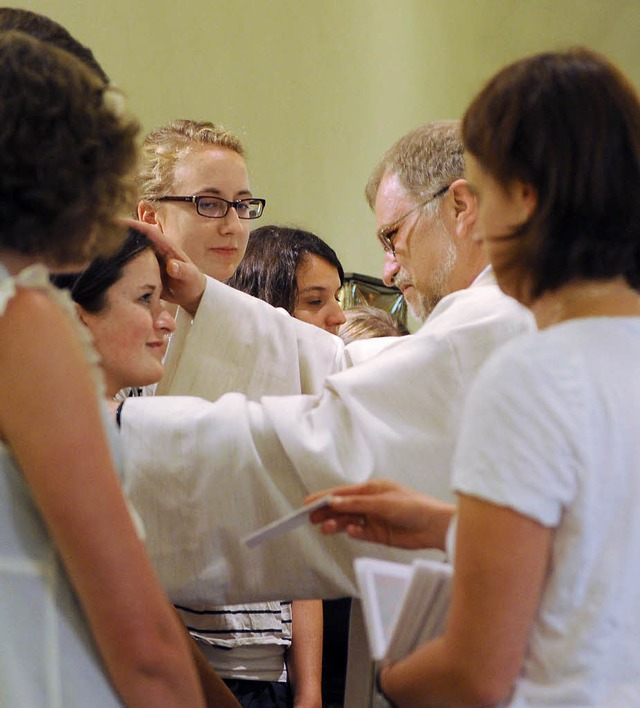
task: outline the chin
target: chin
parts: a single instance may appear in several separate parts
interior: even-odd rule
[[[216,280],[224,282],[225,281],[232,277],[240,262],[228,263],[229,262],[222,263],[217,260],[208,262],[196,264],[202,273]]]
[[[423,323],[427,318],[430,313],[426,311],[426,307],[425,303],[418,299],[417,301],[411,301],[407,300],[407,304],[409,308],[410,312],[414,319],[420,323]]]
[[[161,380],[164,372],[164,368],[161,362],[156,362],[156,364],[148,367],[143,371],[139,371],[137,376],[135,378],[136,383],[131,385],[132,387],[139,388],[151,385],[156,384]]]

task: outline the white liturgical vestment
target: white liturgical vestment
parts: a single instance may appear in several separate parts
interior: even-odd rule
[[[183,321],[172,344],[167,376],[159,393],[180,395],[134,398],[125,403],[121,418],[127,491],[145,523],[147,550],[173,602],[186,604],[237,603],[271,599],[356,596],[351,562],[360,554],[407,561],[416,554],[339,537],[324,537],[309,524],[251,550],[240,544],[242,536],[300,506],[305,495],[327,487],[385,476],[443,499],[452,499],[450,488],[451,461],[467,390],[484,360],[501,344],[535,327],[532,315],[498,288],[488,269],[468,288],[445,297],[416,334],[392,340],[384,347],[372,340],[372,348],[383,350],[366,359],[366,342],[355,343],[364,360],[357,362],[337,337],[278,312],[266,304],[210,281],[193,324]],[[222,589],[216,577],[221,553],[226,559],[231,576]],[[273,389],[283,393],[319,391],[313,395],[258,396]],[[194,392],[211,400],[185,396]],[[220,396],[231,388],[241,391]]]

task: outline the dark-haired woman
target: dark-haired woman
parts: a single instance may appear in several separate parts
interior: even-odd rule
[[[175,330],[175,319],[166,310],[160,298],[162,287],[159,262],[149,240],[132,228],[115,255],[95,258],[80,274],[58,275],[52,278],[57,287],[69,288],[80,319],[91,333],[94,347],[99,354],[108,399],[114,399],[119,394],[137,395],[143,388],[158,383],[164,372],[163,359],[171,333]],[[208,705],[218,708],[237,706],[237,702],[211,667],[190,637],[189,644]]]
[[[294,227],[267,225],[251,232],[244,257],[228,284],[263,300],[276,307],[281,307],[297,319],[313,324],[334,334],[346,320],[338,299],[339,291],[344,281],[344,271],[335,251],[315,234]]]
[[[509,704],[515,706],[640,706],[640,596],[636,590],[640,581],[640,435],[640,295],[640,148],[640,101],[629,81],[604,58],[586,49],[538,55],[518,62],[499,72],[471,103],[463,123],[468,178],[479,198],[480,236],[502,289],[532,309],[541,331],[509,343],[484,367],[468,400],[454,466],[453,484],[459,495],[453,593],[446,634],[380,672],[381,688],[397,706]],[[352,536],[407,546],[443,545],[446,511],[392,483],[343,490],[336,509],[361,515],[364,527],[346,523]],[[326,521],[327,532],[344,526],[344,522]]]
[[[343,268],[334,250],[315,234],[295,227],[266,225],[251,232],[244,257],[228,284],[235,288],[283,309],[295,318],[335,334],[346,320],[337,296],[344,281]],[[349,612],[349,600],[326,601],[311,600],[292,602],[294,645],[301,625],[306,624],[305,640],[316,638],[315,645],[307,654],[308,673],[315,671],[319,689],[320,655],[322,662],[322,700],[324,705],[342,702],[346,676]]]
[[[132,230],[119,251],[114,257],[97,259],[72,283],[71,294],[77,306],[80,318],[92,333],[95,346],[99,354],[109,397],[114,397],[124,388],[138,388],[157,383],[163,375],[163,358],[166,351],[169,335],[175,330],[175,322],[160,300],[162,285],[158,261],[147,238]]]

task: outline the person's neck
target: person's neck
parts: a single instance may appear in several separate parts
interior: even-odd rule
[[[554,291],[546,292],[530,306],[540,329],[571,319],[590,317],[613,317],[640,316],[640,294],[630,286],[623,278],[603,280],[583,280],[569,283]]]

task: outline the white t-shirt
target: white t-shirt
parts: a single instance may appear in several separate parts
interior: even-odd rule
[[[640,318],[590,318],[569,321],[515,341],[493,356],[481,372],[469,396],[454,466],[454,486],[457,490],[511,508],[555,530],[549,572],[532,629],[528,650],[510,705],[519,706],[640,706]]]

